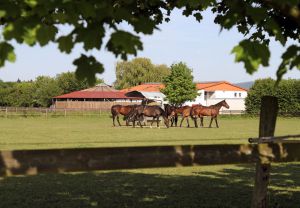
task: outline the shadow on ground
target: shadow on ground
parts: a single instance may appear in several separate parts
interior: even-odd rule
[[[0,180],[0,208],[27,208],[31,207],[55,208],[57,207],[68,208],[117,207],[135,207],[139,208],[150,207],[179,207],[183,208],[196,207],[250,207],[251,201],[253,176],[254,172],[253,165],[239,165],[237,166],[227,166],[219,171],[206,171],[210,168],[190,168],[185,174],[177,173],[187,168],[178,168],[159,169],[147,172],[147,170],[103,172],[68,174],[49,174],[34,176],[5,178]],[[300,203],[300,163],[282,164],[273,167],[272,172],[270,192],[270,207],[299,207]]]

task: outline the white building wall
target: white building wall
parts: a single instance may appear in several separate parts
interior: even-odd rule
[[[222,99],[237,98],[246,98],[247,96],[247,92],[243,91],[216,91],[215,90],[214,95],[212,98]]]
[[[228,109],[227,109],[223,107],[222,106],[221,110],[230,111],[244,111],[245,109],[245,99],[241,98],[227,98],[225,99],[230,108]],[[211,99],[207,100],[207,106],[216,104],[221,101],[223,100],[223,98],[221,99]]]
[[[204,92],[205,94],[204,90],[198,90],[199,96],[196,97],[194,101],[189,101],[184,103],[186,104],[183,105],[187,105],[191,106],[197,104],[205,105],[204,104]]]

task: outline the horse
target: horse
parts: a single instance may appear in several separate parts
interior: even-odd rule
[[[173,126],[174,118],[175,120],[175,115],[176,107],[169,104],[164,104],[164,109],[169,120],[170,118],[171,122],[171,126]]]
[[[215,120],[216,126],[218,129],[219,127],[217,120],[217,117],[221,108],[222,107],[229,108],[229,106],[225,100],[222,101],[216,104],[212,105],[205,107],[207,106],[198,105],[193,107],[191,111],[191,116],[194,120],[195,124],[195,127],[198,127],[197,122],[197,116],[199,117],[201,122],[200,125],[201,126],[203,127],[203,116],[210,116],[211,118],[209,128],[211,128],[212,122],[214,120]]]
[[[113,126],[115,126],[115,119],[117,116],[117,121],[119,125],[120,127],[121,125],[119,120],[119,116],[120,114],[126,117],[135,107],[137,105],[129,105],[125,106],[121,105],[113,105],[111,108],[111,112],[113,120]],[[126,118],[126,126],[128,126],[128,121]]]
[[[133,123],[133,127],[135,127],[135,121],[137,120],[139,121],[141,117],[141,116],[152,117],[153,119],[150,125],[151,128],[152,126],[152,125],[156,118],[157,122],[157,127],[159,127],[159,118],[162,116],[164,120],[164,122],[167,128],[169,128],[169,121],[168,117],[166,113],[161,107],[157,106],[153,106],[137,105],[139,106],[135,106],[134,110],[129,114],[127,119],[131,119],[134,120]],[[139,122],[141,129],[142,127],[141,122]]]
[[[177,121],[178,115],[181,115],[182,117],[180,124],[180,127],[182,127],[183,120],[186,119],[187,121],[187,127],[190,127],[189,121],[188,117],[190,116],[191,107],[189,106],[181,106],[183,107],[178,107],[175,111],[175,124],[177,128]]]

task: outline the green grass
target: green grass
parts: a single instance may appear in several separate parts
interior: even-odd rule
[[[71,208],[75,207],[86,208],[100,207],[103,208],[117,208],[130,207],[137,208],[158,207],[163,208],[172,207],[176,208],[207,207],[226,207],[230,208],[239,207],[250,207],[253,187],[252,187],[254,175],[254,165],[231,165],[175,168],[167,168],[145,169],[126,171],[112,171],[69,174],[48,174],[35,176],[21,177],[11,177],[0,180],[0,207],[6,208],[33,208],[37,207],[50,208]],[[270,207],[297,208],[300,203],[300,163],[273,164],[268,196]]]
[[[39,118],[35,117],[27,118],[0,118],[0,124],[1,128],[0,135],[0,149],[38,149],[61,148],[98,147],[133,146],[166,145],[187,144],[212,144],[247,143],[248,137],[258,137],[258,127],[259,123],[258,118],[227,117],[219,118],[219,122],[220,128],[171,128],[167,129],[164,125],[161,129],[155,128],[148,128],[116,127],[112,127],[112,120],[107,116],[101,117],[79,117]],[[300,118],[295,118],[287,119],[283,118],[279,118],[277,122],[276,135],[295,134],[300,132]],[[205,120],[205,127],[209,124],[209,120]]]
[[[100,171],[87,173],[49,174],[43,174],[35,176],[0,178],[0,208],[29,208],[33,207],[54,208],[68,208],[79,207],[84,208],[103,207],[161,207],[188,207],[250,207],[253,186],[254,170],[254,164],[246,165],[223,165],[194,167],[162,168],[115,171]],[[122,146],[171,145],[180,144],[247,143],[248,137],[258,137],[258,118],[232,117],[223,117],[219,119],[220,128],[172,128],[168,129],[164,128],[159,129],[122,127],[112,127],[112,120],[107,116],[95,117],[40,118],[36,117],[22,118],[18,117],[5,119],[0,117],[0,149],[38,149]],[[300,163],[283,163],[281,164],[272,164],[271,177],[269,189],[269,195],[270,207],[281,207],[288,208],[299,207],[300,201]],[[277,122],[276,135],[296,134],[300,133],[300,118],[279,118]],[[204,125],[208,125],[207,119]]]

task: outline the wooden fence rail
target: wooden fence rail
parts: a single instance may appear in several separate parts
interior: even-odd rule
[[[37,150],[22,150],[0,151],[0,176],[25,175],[53,172],[57,173],[68,172],[83,171],[106,170],[141,168],[166,167],[189,166],[205,165],[226,164],[253,163],[257,161],[258,145],[244,144],[229,144],[227,145],[222,144],[218,145],[194,145],[172,146],[133,147],[101,148],[67,149]],[[288,162],[300,160],[300,140],[299,143],[275,143],[267,144],[272,151],[271,154],[271,162]]]

